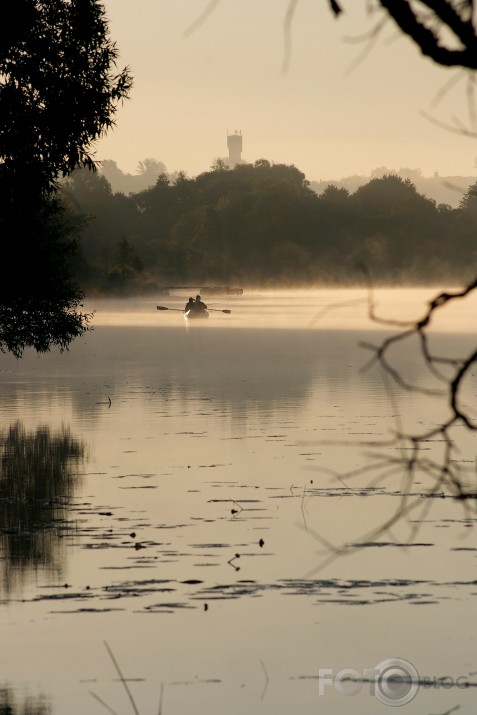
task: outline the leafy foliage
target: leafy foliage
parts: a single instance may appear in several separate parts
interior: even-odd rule
[[[104,7],[96,0],[17,0],[12,35],[3,37],[0,58],[0,178],[1,195],[9,188],[16,193],[19,181],[24,187],[26,181],[35,195],[40,191],[50,191],[59,175],[70,173],[79,163],[93,168],[92,145],[112,124],[118,101],[126,96],[132,82],[128,72],[115,73],[117,49],[108,37]]]
[[[126,240],[129,248],[142,262],[144,269],[139,276],[136,269],[124,273],[121,290],[138,291],[140,279],[150,286],[177,282],[238,281],[246,284],[355,282],[362,279],[361,266],[366,265],[375,283],[406,282],[431,282],[442,279],[460,281],[472,275],[477,265],[477,246],[471,189],[459,209],[441,206],[418,192],[412,182],[393,175],[373,179],[353,193],[330,185],[319,196],[311,190],[305,176],[295,167],[261,160],[252,165],[240,165],[231,170],[210,170],[191,180],[182,175],[174,182],[163,173],[152,188],[128,197],[108,191],[104,178],[86,171],[73,172],[66,188],[76,210],[81,207],[77,221],[89,218],[82,240],[84,262],[89,268],[89,288],[105,290],[115,287],[108,279],[109,266],[117,264],[117,242]]]
[[[87,316],[75,310],[83,294],[71,279],[71,261],[76,245],[74,225],[68,220],[64,209],[54,197],[59,179],[79,165],[93,167],[92,144],[112,125],[118,102],[127,95],[132,82],[128,71],[116,72],[117,49],[109,38],[104,8],[98,0],[16,0],[9,24],[3,23],[0,33],[0,236],[9,249],[9,259],[0,266],[0,349],[9,350],[19,357],[27,345],[44,352],[54,344],[63,349],[87,328]]]
[[[77,232],[79,227],[69,220],[62,204],[58,199],[45,197],[32,211],[26,207],[23,214],[9,216],[10,221],[3,219],[2,225],[9,248],[9,260],[0,263],[0,350],[11,352],[19,358],[26,346],[31,346],[39,352],[46,352],[53,346],[57,346],[62,350],[68,346],[72,339],[84,333],[87,328],[89,315],[75,311],[82,297],[82,292],[72,279],[72,269],[69,265],[77,244]]]

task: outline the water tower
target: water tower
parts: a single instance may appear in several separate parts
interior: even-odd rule
[[[227,134],[227,144],[229,152],[229,157],[228,162],[231,169],[235,167],[236,165],[241,163],[242,141],[242,137],[241,132],[236,130],[234,134]]]

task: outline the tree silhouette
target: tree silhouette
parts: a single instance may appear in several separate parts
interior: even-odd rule
[[[117,48],[109,38],[104,6],[97,0],[18,0],[14,5],[9,23],[3,22],[0,34],[0,236],[10,256],[0,267],[0,350],[10,350],[18,357],[28,345],[42,352],[57,344],[62,349],[87,329],[88,315],[75,311],[83,294],[72,281],[69,260],[75,249],[74,227],[69,223],[63,208],[55,198],[59,180],[79,165],[95,168],[92,150],[94,141],[113,125],[118,103],[128,95],[132,80],[128,70],[116,70]]]

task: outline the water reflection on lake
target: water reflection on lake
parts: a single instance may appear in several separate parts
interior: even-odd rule
[[[21,362],[4,355],[1,372],[3,449],[0,495],[3,601],[0,609],[2,681],[27,689],[34,682],[53,698],[54,713],[105,712],[89,691],[93,691],[119,714],[130,705],[102,641],[107,640],[127,677],[141,713],[157,712],[162,682],[165,713],[198,713],[387,712],[387,706],[367,694],[369,686],[350,699],[330,688],[320,697],[317,678],[319,668],[365,670],[384,660],[400,657],[411,661],[422,676],[460,675],[475,681],[474,611],[477,593],[475,515],[450,498],[429,498],[425,478],[412,486],[417,515],[395,525],[391,534],[319,569],[328,554],[323,542],[353,544],[392,513],[400,496],[400,476],[376,483],[366,472],[348,482],[331,477],[368,464],[376,455],[367,443],[387,440],[399,424],[411,429],[432,425],[446,413],[441,400],[403,393],[377,370],[361,371],[368,357],[359,342],[378,341],[382,335],[367,319],[364,297],[358,290],[247,294],[211,306],[231,308],[233,314],[213,313],[206,324],[186,326],[179,312],[157,311],[155,301],[96,301],[95,330],[62,355],[27,355]],[[475,304],[463,303],[448,325],[438,324],[432,347],[453,355],[463,354],[475,338],[467,329],[475,323]],[[441,712],[458,704],[473,708],[475,688],[422,689],[408,712]],[[384,314],[413,316],[416,304],[423,306],[433,291],[382,291],[379,296]],[[395,362],[408,378],[434,387],[432,376],[425,374],[415,344],[396,350]],[[476,436],[461,432],[462,461],[475,461]],[[394,460],[397,445],[389,442],[378,451]],[[416,520],[420,520],[413,546],[403,547]],[[171,299],[162,305],[182,308],[183,299]],[[475,382],[466,395],[475,406]],[[429,444],[429,456],[438,453],[440,444]]]
[[[51,706],[47,698],[42,694],[34,696],[29,695],[24,698],[18,698],[15,692],[7,687],[0,687],[0,715],[51,715]]]
[[[0,565],[2,576],[1,584],[6,594],[21,587],[17,582],[26,576],[46,572],[50,577],[57,578],[61,577],[64,556],[63,539],[70,529],[67,513],[78,481],[77,468],[84,455],[84,447],[80,442],[72,438],[67,427],[53,433],[48,426],[40,426],[33,432],[27,432],[19,419],[0,435],[0,532],[2,539],[2,554]]]

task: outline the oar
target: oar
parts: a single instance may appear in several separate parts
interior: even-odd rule
[[[229,309],[219,309],[207,308],[208,311],[222,312],[226,314],[231,314],[232,311]],[[184,311],[183,309],[179,309],[171,308],[163,306],[157,306],[157,310],[169,310],[181,312],[185,312]]]

